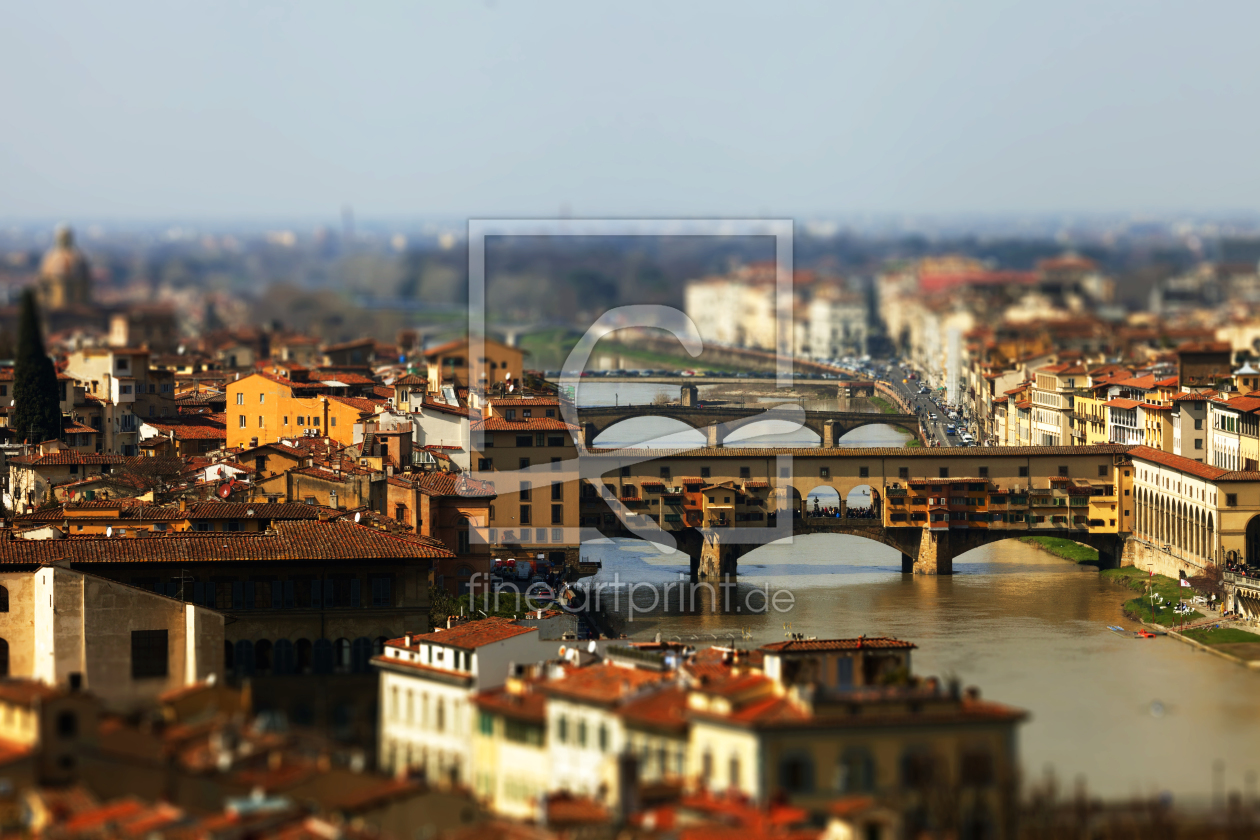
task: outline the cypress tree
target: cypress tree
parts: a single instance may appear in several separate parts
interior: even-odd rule
[[[17,440],[27,440],[34,444],[60,437],[62,432],[62,420],[55,366],[45,351],[34,293],[29,289],[23,292],[14,369],[13,404],[10,426]]]

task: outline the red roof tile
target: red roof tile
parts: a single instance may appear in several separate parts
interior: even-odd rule
[[[421,644],[435,644],[469,650],[532,632],[536,632],[537,628],[523,626],[510,619],[491,617],[467,622],[448,630],[440,630],[425,634],[412,636],[410,645],[404,645],[405,638],[398,638],[386,642],[386,646],[417,652]],[[396,661],[385,656],[386,661]]]

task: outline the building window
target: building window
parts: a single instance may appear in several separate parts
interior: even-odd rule
[[[243,392],[238,392],[236,395],[236,405],[244,405],[244,396]]]
[[[859,478],[869,478],[869,467],[859,467]]]
[[[1069,469],[1068,466],[1062,466],[1062,465],[1058,467],[1058,473],[1059,477],[1068,477],[1069,473]]]
[[[247,420],[245,415],[240,415],[238,419],[239,421],[239,428],[246,429]]]
[[[529,505],[521,505],[519,511],[519,520],[521,525],[527,525],[531,524],[531,510]]]
[[[1018,469],[1018,477],[1028,477],[1029,474],[1027,466],[1019,466]]]
[[[562,525],[564,517],[564,509],[563,505],[555,504],[551,506],[551,524],[556,525]]]
[[[909,476],[909,467],[900,467],[898,470],[898,477],[904,480],[908,480]]]
[[[148,630],[132,631],[131,642],[132,678],[139,679],[165,677],[168,675],[168,630]]]
[[[1107,477],[1109,474],[1109,468],[1107,464],[1102,464],[1098,466],[1098,473],[1099,477]]]
[[[939,478],[949,478],[949,467],[939,467]]]
[[[700,472],[700,478],[711,478],[711,467],[701,467]]]
[[[1237,507],[1237,494],[1226,494],[1226,507]]]

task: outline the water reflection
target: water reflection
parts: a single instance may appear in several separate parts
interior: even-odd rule
[[[1014,540],[987,546],[958,558],[953,577],[903,577],[897,551],[856,537],[817,534],[758,548],[741,560],[737,600],[756,586],[790,590],[795,602],[790,612],[720,614],[651,606],[646,585],[634,594],[641,613],[625,626],[631,637],[669,636],[720,639],[747,633],[749,646],[781,639],[788,630],[823,637],[890,634],[916,642],[915,669],[922,674],[956,675],[993,698],[1032,710],[1032,719],[1022,732],[1025,770],[1035,776],[1051,765],[1065,781],[1084,775],[1092,791],[1114,797],[1169,790],[1181,798],[1210,792],[1212,761],[1224,759],[1228,786],[1241,788],[1244,772],[1260,768],[1260,727],[1255,726],[1254,700],[1260,676],[1170,639],[1134,640],[1108,632],[1106,624],[1126,624],[1118,610],[1126,592],[1102,580],[1092,567],[1078,567]],[[688,571],[687,557],[643,543],[617,541],[583,547],[586,554],[606,561],[600,580],[640,581],[654,586],[660,602],[664,585]],[[624,600],[619,615],[628,618]]]

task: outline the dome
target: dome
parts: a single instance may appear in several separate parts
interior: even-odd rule
[[[56,244],[44,255],[40,267],[40,277],[88,277],[88,265],[86,259],[74,244],[73,234],[70,228],[64,225],[58,227],[56,234]]]

